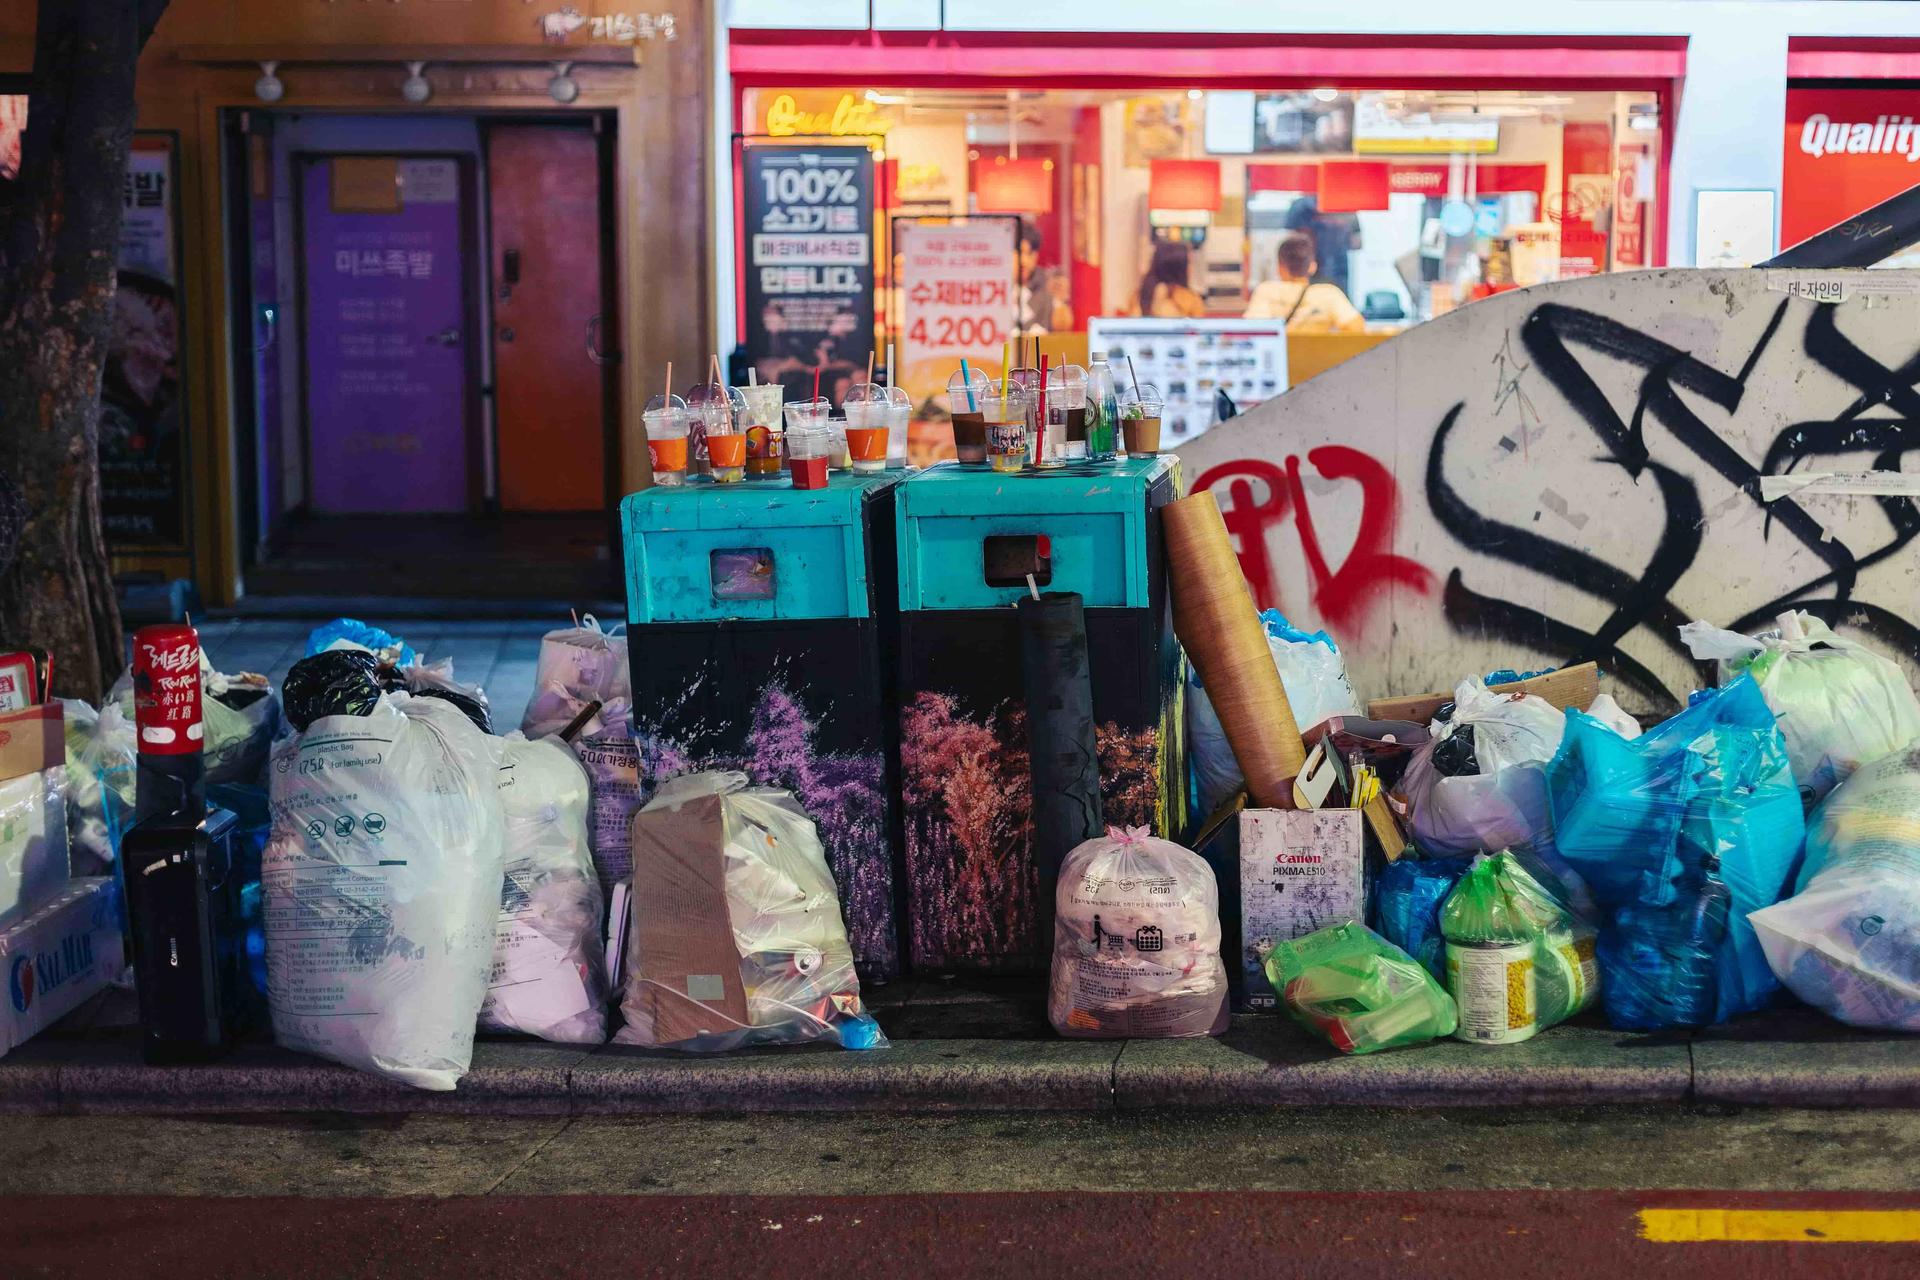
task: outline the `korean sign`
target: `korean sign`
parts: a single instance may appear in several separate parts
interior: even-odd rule
[[[1014,293],[1016,219],[984,218],[962,225],[903,220],[896,222],[896,247],[901,259],[900,382],[920,404],[942,391],[963,357],[975,366],[997,369],[1003,343],[1011,333],[1017,300]]]
[[[122,184],[123,219],[118,250],[118,287],[102,386],[99,431],[103,529],[113,549],[185,547],[187,494],[185,411],[179,368],[179,305],[176,231],[175,152],[171,134],[137,133]]]
[[[806,148],[749,146],[743,158],[746,251],[745,291],[747,347],[763,381],[784,381],[801,398],[810,393],[814,368],[825,369],[821,387],[837,401],[854,369],[863,367],[872,348],[874,320],[873,218],[874,164],[869,149],[857,146]]]

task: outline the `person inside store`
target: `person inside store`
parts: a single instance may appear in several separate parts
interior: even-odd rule
[[[1027,334],[1070,331],[1074,324],[1073,311],[1066,298],[1066,284],[1059,272],[1039,265],[1044,240],[1036,225],[1022,219],[1018,249],[1018,264],[1021,283],[1019,320],[1021,331]]]
[[[1365,320],[1338,284],[1313,281],[1318,266],[1313,238],[1302,231],[1283,238],[1277,251],[1279,279],[1266,281],[1255,289],[1244,316],[1249,319],[1281,319],[1288,333],[1347,333],[1364,331]]]
[[[1125,314],[1157,318],[1200,318],[1206,315],[1204,300],[1190,287],[1190,251],[1184,243],[1160,240],[1155,246],[1149,265],[1140,282],[1136,296],[1126,305]]]

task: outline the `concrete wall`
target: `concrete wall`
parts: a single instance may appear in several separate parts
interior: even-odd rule
[[[1787,607],[1807,607],[1914,668],[1920,653],[1913,606],[1920,573],[1920,508],[1910,496],[1856,497],[1808,492],[1763,503],[1761,473],[1900,470],[1904,450],[1920,447],[1920,272],[1828,273],[1664,270],[1566,281],[1497,296],[1426,323],[1201,436],[1179,451],[1188,485],[1217,494],[1256,596],[1308,627],[1325,626],[1342,645],[1355,686],[1365,697],[1448,688],[1464,674],[1596,658],[1615,678],[1611,691],[1636,712],[1671,706],[1700,681],[1675,632],[1688,619],[1753,630]],[[1844,282],[1845,302],[1820,304],[1787,292],[1812,279]]]

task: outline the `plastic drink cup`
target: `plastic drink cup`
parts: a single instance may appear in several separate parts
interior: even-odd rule
[[[1150,385],[1143,385],[1138,394],[1131,395],[1121,409],[1121,423],[1125,452],[1129,455],[1151,455],[1160,452],[1160,444],[1163,403],[1158,391]]]
[[[851,467],[855,472],[866,473],[884,471],[886,467],[888,438],[888,404],[885,388],[869,383],[851,388],[844,402],[845,418],[845,435]]]
[[[679,397],[654,396],[642,414],[655,483],[662,486],[678,486],[684,484],[689,464],[689,423],[686,409]]]
[[[829,419],[827,425],[829,433],[828,454],[828,467],[833,470],[849,470],[850,460],[846,430],[847,425],[844,419]]]
[[[778,476],[782,469],[782,407],[785,389],[779,383],[753,385],[734,389],[746,404],[747,431],[747,455],[746,470],[749,477],[762,478]]]
[[[745,478],[748,442],[746,434],[731,423],[718,426],[710,422],[707,427],[707,444],[712,476],[716,483],[735,483]]]
[[[991,469],[997,472],[1018,472],[1027,465],[1029,458],[1029,427],[1026,397],[1017,386],[1009,386],[1004,393],[994,393],[980,399],[984,428],[986,457]]]
[[[790,425],[786,433],[786,463],[795,489],[825,489],[829,482],[827,457],[831,436],[824,423],[807,422],[800,425]],[[791,421],[792,409],[790,405],[789,416]]]
[[[905,464],[908,456],[908,440],[913,414],[913,405],[911,397],[904,389],[890,386],[887,390],[888,399],[887,410],[888,456],[889,463]]]
[[[981,408],[982,400],[995,389],[992,381],[974,370],[970,381],[963,381],[962,375],[957,372],[949,379],[948,396],[957,460],[964,464],[980,465],[986,462],[985,420]]]
[[[1070,461],[1084,460],[1087,456],[1086,371],[1077,365],[1067,364],[1049,371],[1047,383],[1047,425],[1045,435],[1046,451],[1052,458]]]

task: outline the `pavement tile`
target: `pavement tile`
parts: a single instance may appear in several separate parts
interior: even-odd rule
[[[1920,1106],[1920,1037],[1868,1032],[1845,1026],[1812,1009],[1793,1007],[1749,1016],[1698,1033],[1692,1044],[1695,1098],[1700,1101],[1825,1107]]]
[[[1115,1069],[1115,1098],[1118,1107],[1260,1105],[1504,1105],[1675,1102],[1685,1098],[1691,1080],[1685,1039],[1648,1037],[1585,1023],[1561,1025],[1515,1046],[1478,1046],[1452,1039],[1371,1055],[1343,1056],[1280,1015],[1250,1014],[1236,1017],[1226,1035],[1209,1040],[1130,1040]]]
[[[598,1052],[573,1072],[574,1105],[577,1113],[911,1110],[938,1111],[1048,1109],[1103,1109],[1112,1106],[1112,1068],[1120,1046],[1110,1042],[951,1040],[896,1041],[887,1049],[851,1053],[827,1047],[753,1050],[718,1056],[685,1055],[613,1045]]]
[[[555,1115],[568,1113],[569,1073],[588,1056],[588,1048],[527,1041],[481,1041],[476,1044],[471,1070],[453,1093],[427,1091],[266,1044],[245,1044],[217,1063],[150,1068],[141,1059],[137,1039],[124,1037],[111,1040],[69,1042],[63,1046],[58,1086],[61,1109],[86,1113],[175,1112],[189,1113],[342,1111],[356,1113],[435,1112]],[[6,1095],[8,1073],[0,1063],[0,1098]]]

